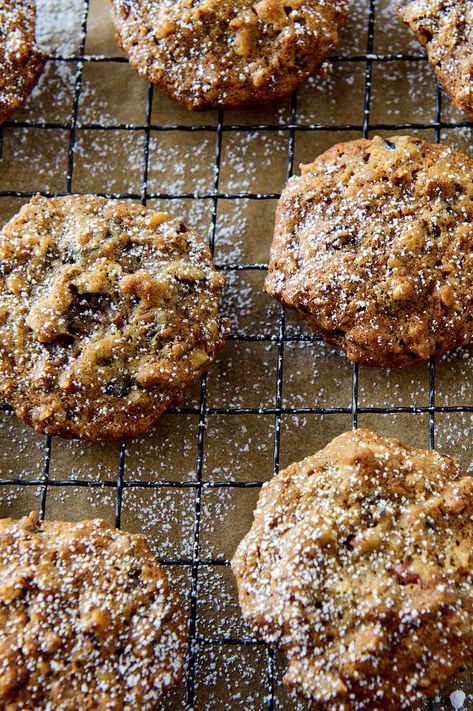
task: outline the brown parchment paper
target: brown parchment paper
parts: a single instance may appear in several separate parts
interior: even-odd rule
[[[230,340],[209,374],[201,470],[198,455],[200,384],[196,384],[184,401],[185,412],[167,414],[147,438],[126,445],[124,481],[134,484],[123,489],[120,524],[128,530],[145,533],[160,558],[175,562],[167,567],[191,610],[191,590],[197,595],[196,615],[195,666],[191,666],[195,709],[261,709],[271,699],[277,709],[307,708],[282,687],[283,659],[271,657],[263,645],[232,643],[252,636],[240,618],[232,574],[227,565],[212,563],[228,561],[251,523],[260,483],[273,475],[275,413],[246,413],[239,410],[275,408],[280,308],[261,292],[264,270],[228,270],[224,309],[230,320],[232,336],[264,336],[265,340]],[[71,187],[74,192],[127,193],[139,199],[143,188],[148,86],[123,60],[124,56],[115,41],[107,0],[90,0],[85,45],[81,43],[84,0],[38,0],[38,35],[51,56],[38,86],[22,108],[4,128],[0,176],[0,219],[2,225],[28,199],[3,192],[66,191],[71,140],[75,141]],[[284,128],[291,118],[291,100],[256,109],[224,113],[223,127],[239,125],[239,130],[223,130],[218,191],[227,194],[279,194],[286,180],[290,140],[294,139],[294,170],[336,142],[360,137],[363,124],[367,65],[372,73],[369,113],[370,135],[411,132],[434,141],[438,84],[416,41],[394,16],[396,2],[381,0],[375,3],[374,39],[368,46],[369,0],[358,0],[353,5],[335,60],[323,77],[309,81],[298,93],[296,123],[300,126],[319,126],[310,130]],[[216,208],[215,259],[220,266],[267,263],[277,199],[197,199],[187,194],[208,195],[214,189],[217,113],[190,114],[154,90],[150,116],[151,126],[202,126],[202,131],[149,130],[148,193],[187,195],[173,200],[150,199],[147,204],[171,211],[205,235],[212,236],[212,210]],[[24,481],[24,485],[0,484],[0,516],[20,516],[40,507],[42,487],[26,483],[41,480],[47,471],[46,517],[72,520],[98,516],[115,523],[120,444],[95,445],[54,439],[50,444],[8,412],[0,412],[0,479]],[[284,346],[283,408],[332,408],[329,414],[286,412],[281,415],[280,467],[311,454],[352,425],[352,367],[338,353],[318,342],[297,341],[306,331],[297,318],[288,312],[285,333],[293,339]],[[401,371],[359,369],[359,409],[429,406],[429,367],[424,365]],[[473,406],[473,367],[470,350],[449,355],[436,363],[436,406]],[[435,413],[435,447],[454,455],[470,470],[473,462],[472,414],[461,410]],[[425,448],[430,444],[428,411],[384,414],[362,411],[357,423]],[[453,126],[465,119],[442,94],[442,139],[465,150],[473,150],[472,128]],[[451,684],[434,708],[452,708],[448,695],[457,688],[468,693],[464,709],[473,709],[473,685],[460,677]],[[187,708],[187,681],[161,708]],[[197,553],[203,564],[191,568],[196,524],[199,528]],[[280,130],[250,130],[256,124],[279,126]],[[149,487],[148,482],[180,483],[176,486]],[[383,125],[409,125],[396,131],[383,129]],[[200,517],[195,514],[196,495],[201,503]],[[275,685],[269,683],[268,670],[274,670]]]

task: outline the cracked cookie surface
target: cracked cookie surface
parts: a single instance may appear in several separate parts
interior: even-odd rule
[[[473,118],[473,5],[470,0],[416,0],[398,9],[399,18],[410,26],[420,44],[426,49],[428,57],[435,70],[440,81],[455,104]]]
[[[458,150],[407,136],[396,136],[388,139],[359,140],[335,145],[310,164],[302,167],[302,176],[290,178],[279,203],[268,275],[265,282],[266,292],[297,311],[313,331],[343,350],[352,361],[369,366],[388,367],[406,366],[470,342],[473,332],[473,160]]]
[[[365,429],[337,436],[326,448],[279,473],[262,488],[251,529],[239,546],[231,564],[237,580],[241,609],[256,635],[285,652],[289,663],[284,682],[312,700],[315,708],[331,711],[392,710],[409,709],[433,696],[460,667],[473,665],[473,478],[462,472],[452,458],[430,451],[411,448],[394,439],[386,439]]]
[[[270,101],[290,95],[308,76],[317,71],[338,41],[338,30],[345,18],[347,7],[345,0],[239,0],[232,2],[224,0],[111,0],[113,17],[118,42],[129,56],[132,66],[147,80],[159,86],[162,91],[191,110],[215,108],[226,109]]]
[[[0,231],[0,394],[30,426],[50,434],[94,440],[136,437],[146,433],[167,408],[180,400],[187,384],[202,375],[224,342],[219,307],[224,278],[216,272],[208,246],[192,231],[166,214],[154,212],[137,204],[89,196],[71,196],[51,199],[36,197]]]
[[[35,36],[35,4],[33,0],[0,0],[0,124],[4,121],[20,107],[35,85],[42,71],[45,60],[45,56],[36,45]]]
[[[2,709],[38,709],[64,711],[103,709],[107,711],[138,709],[153,711],[166,691],[181,681],[187,648],[187,630],[179,599],[143,537],[113,529],[100,520],[90,520],[74,523],[55,521],[39,522],[36,513],[19,520],[0,519],[0,620],[2,631],[0,646],[0,705]]]

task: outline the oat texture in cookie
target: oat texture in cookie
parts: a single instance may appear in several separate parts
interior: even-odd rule
[[[473,118],[473,3],[469,0],[415,0],[398,9],[399,17],[410,26],[419,41],[426,49],[429,60],[434,67],[439,79],[455,104]]]
[[[187,384],[203,374],[224,342],[219,305],[224,280],[215,270],[208,246],[192,231],[166,213],[153,212],[137,204],[89,196],[72,196],[51,199],[36,197],[0,231],[0,394],[32,427],[50,434],[96,440],[144,435],[170,405],[179,401]]]
[[[29,94],[36,83],[44,66],[45,56],[36,45],[35,36],[35,5],[34,0],[0,0],[0,123],[4,121],[19,108]]]
[[[347,4],[345,0],[264,0],[256,2],[248,0],[153,0],[111,0],[117,40],[130,57],[131,64],[144,78],[159,86],[162,91],[192,110],[215,108],[225,109],[269,101],[290,95],[298,85],[319,69],[338,40],[338,30],[346,16]]]
[[[470,342],[473,332],[473,160],[459,151],[444,145],[434,145],[413,137],[397,136],[388,139],[359,140],[335,145],[309,165],[302,166],[302,175],[289,180],[278,206],[275,232],[265,290],[286,305],[297,310],[312,330],[343,350],[352,361],[369,366],[389,367],[406,366]]]
[[[39,522],[36,513],[19,520],[6,519],[0,520],[0,617],[2,632],[0,647],[0,705],[2,709],[53,709],[57,711],[73,711],[77,709],[135,709],[153,711],[166,691],[181,681],[187,648],[187,630],[179,599],[143,537],[112,529],[101,520],[88,520],[78,523],[55,521]]]
[[[473,478],[462,472],[453,459],[435,452],[415,449],[363,429],[336,437],[325,449],[281,472],[262,489],[251,529],[238,548],[231,565],[237,579],[242,613],[257,635],[285,652],[289,664],[283,681],[312,700],[314,707],[328,711],[375,709],[382,711],[410,709],[433,695],[459,668],[473,664],[473,634],[471,623],[473,612]]]

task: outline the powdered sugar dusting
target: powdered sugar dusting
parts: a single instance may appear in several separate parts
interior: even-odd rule
[[[167,689],[180,681],[186,648],[186,628],[178,599],[144,541],[138,537],[112,530],[99,521],[85,521],[77,524],[39,523],[34,513],[16,523],[2,522],[0,529],[1,606],[0,611],[3,635],[7,642],[0,651],[0,667],[7,680],[14,673],[14,682],[3,682],[2,700],[21,709],[31,705],[48,709],[66,707],[73,701],[84,708],[98,702],[104,708],[133,707],[151,711]],[[23,656],[25,649],[30,651],[29,659]]]
[[[85,5],[84,0],[63,0],[59,3],[54,0],[36,0],[37,12],[37,27],[36,32],[39,45],[49,54],[61,55],[71,55],[78,52],[80,46],[82,21]]]
[[[149,438],[126,445],[125,479],[141,482],[183,482],[191,488],[128,488],[124,491],[121,524],[126,529],[145,532],[158,556],[191,558],[194,550],[197,450],[200,391],[199,382],[184,403],[194,414],[167,415]],[[107,132],[84,129],[85,123],[143,125],[146,119],[146,84],[126,63],[85,63],[78,113],[72,189],[82,192],[129,191],[141,196],[144,166],[144,130]],[[207,415],[204,434],[203,497],[199,543],[201,556],[229,557],[250,526],[258,489],[240,492],[235,488],[213,486],[227,480],[245,484],[269,480],[273,473],[275,415],[271,413],[258,415]],[[285,407],[321,406],[348,408],[344,414],[282,414],[280,463],[283,467],[317,450],[351,426],[351,367],[338,352],[321,344],[292,344],[284,346],[283,398]],[[301,124],[354,125],[353,131],[295,131],[296,161],[306,163],[335,142],[359,137],[364,117],[365,61],[334,63],[325,76],[312,79],[299,91],[297,121]],[[261,708],[270,695],[267,649],[201,642],[196,647],[196,708]],[[226,192],[280,193],[287,173],[288,130],[222,133],[222,166],[219,190]],[[209,375],[208,407],[275,407],[278,343],[227,345],[220,357],[222,363]],[[0,189],[65,190],[70,131],[4,129]],[[214,182],[215,132],[152,132],[148,192],[211,193]],[[430,121],[435,118],[435,81],[426,59],[418,62],[373,62],[371,123]],[[217,200],[215,257],[218,264],[267,263],[274,224],[275,200]],[[197,634],[204,639],[251,638],[251,630],[242,622],[233,577],[227,565],[199,565],[198,572]],[[225,305],[232,335],[278,337],[279,306],[260,292],[264,271],[229,272]],[[360,370],[359,407],[427,406],[428,402],[428,366],[401,371]],[[74,62],[48,62],[41,82],[15,120],[69,121],[77,67]],[[118,449],[53,441],[50,478],[117,480]],[[41,47],[57,55],[78,53],[83,0],[38,0],[38,28]],[[2,416],[3,447],[2,478],[41,478],[43,470],[43,439],[15,422],[15,415]],[[116,488],[50,487],[46,499],[47,517],[100,516],[114,523]],[[389,55],[403,51],[420,57],[424,52],[409,29],[395,18],[396,0],[377,0],[373,51]],[[469,351],[445,357],[437,366],[437,406],[471,405]],[[435,414],[436,448],[459,457],[462,466],[472,467],[471,412]],[[168,211],[194,228],[206,239],[211,233],[213,199],[150,200],[150,208]],[[391,416],[373,415],[368,424],[398,434],[404,441],[428,446],[428,413]],[[369,2],[354,2],[336,54],[363,55],[367,47]],[[157,88],[154,92],[153,124],[216,126],[218,113],[192,114],[164,99]],[[93,51],[119,54],[113,35],[107,2],[90,2],[89,30],[97,40],[86,44]],[[291,118],[289,98],[282,105],[224,113],[223,125],[269,123],[280,127]],[[0,486],[1,514],[19,516],[40,505],[39,487]],[[278,657],[273,692],[275,707],[286,711],[308,707],[282,686],[285,661]],[[442,140],[468,152],[472,145],[471,127],[442,130]],[[168,697],[161,706],[166,709],[186,709],[187,680],[174,698]],[[286,313],[287,335],[309,335],[295,313]],[[457,122],[466,118],[443,97],[442,120]],[[191,592],[191,566],[185,563],[178,587],[184,593]],[[17,199],[1,197],[3,214],[9,218],[19,207]],[[458,681],[450,688],[469,691],[463,708],[470,710],[473,700],[466,681]],[[434,141],[434,129],[408,131]],[[447,692],[435,708],[451,708]],[[171,576],[182,568],[165,566]],[[370,415],[359,415],[361,425]]]
[[[252,528],[238,548],[231,565],[237,578],[242,612],[256,634],[285,652],[289,661],[284,682],[315,702],[315,707],[367,709],[379,703],[383,709],[396,709],[418,704],[437,690],[458,668],[472,659],[471,635],[469,619],[473,605],[473,579],[471,574],[473,478],[464,475],[454,461],[433,452],[411,449],[364,429],[335,438],[324,450],[281,472],[262,489]]]
[[[140,4],[113,0],[113,16],[119,42],[129,55],[131,63],[141,75],[159,86],[169,95],[191,109],[234,108],[288,96],[301,82],[318,69],[338,40],[338,30],[344,19],[347,5],[343,0],[315,0],[310,3],[276,0],[261,0],[255,3],[204,0],[193,6],[182,0]]]

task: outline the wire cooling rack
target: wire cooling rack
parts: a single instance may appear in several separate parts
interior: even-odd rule
[[[198,402],[195,406],[171,410],[170,415],[179,417],[192,416],[198,421],[196,452],[193,476],[185,478],[143,481],[126,475],[128,445],[120,444],[116,477],[69,478],[52,476],[53,448],[51,438],[45,437],[41,476],[0,478],[0,487],[31,487],[38,492],[41,517],[48,515],[48,496],[53,489],[65,490],[71,487],[106,490],[114,494],[114,522],[119,528],[126,508],[126,491],[152,489],[174,491],[180,500],[186,490],[192,498],[191,545],[187,556],[172,554],[161,559],[165,565],[187,572],[190,648],[185,689],[179,698],[169,701],[170,706],[194,708],[213,707],[205,693],[199,698],[198,674],[209,649],[213,660],[229,647],[243,656],[243,650],[260,649],[258,690],[245,698],[221,698],[215,708],[295,708],[299,703],[286,697],[281,701],[278,663],[275,654],[249,636],[228,634],[202,634],[198,624],[202,570],[228,567],[229,559],[219,556],[207,556],[202,552],[203,496],[207,490],[259,489],[263,481],[238,481],[227,479],[206,482],[203,475],[210,416],[262,415],[272,420],[272,474],[279,472],[281,455],[281,435],[284,417],[344,415],[355,429],[362,415],[415,415],[415,428],[428,428],[428,445],[435,447],[437,418],[441,415],[458,413],[462,416],[473,413],[473,400],[454,404],[437,404],[436,363],[432,359],[429,364],[425,404],[375,405],[360,403],[359,368],[351,365],[350,396],[346,406],[312,406],[307,401],[288,407],[283,391],[288,347],[298,343],[318,343],[320,339],[306,332],[288,328],[284,308],[279,309],[276,330],[272,333],[231,333],[228,341],[269,344],[277,349],[273,403],[264,407],[220,407],[209,405],[208,392],[209,375],[202,377]],[[288,121],[256,124],[228,124],[220,111],[214,126],[199,123],[199,114],[193,115],[194,124],[156,124],[152,122],[153,85],[147,87],[145,122],[138,124],[116,123],[112,125],[79,121],[79,107],[83,90],[83,71],[88,63],[127,63],[126,57],[86,53],[89,0],[83,0],[80,44],[78,53],[52,56],[51,61],[68,64],[75,68],[71,114],[67,120],[50,122],[12,119],[1,128],[14,128],[15,136],[27,129],[61,130],[67,144],[67,161],[64,191],[39,191],[51,197],[72,192],[78,134],[82,130],[140,132],[144,138],[142,160],[141,189],[136,192],[97,193],[108,197],[142,201],[185,199],[209,202],[211,220],[209,238],[211,249],[215,247],[220,202],[237,200],[262,201],[278,199],[279,193],[221,191],[222,145],[224,135],[229,132],[276,132],[287,137],[287,178],[294,172],[296,133],[331,132],[334,144],[342,132],[367,137],[374,131],[431,130],[439,142],[444,129],[472,128],[473,124],[462,120],[442,120],[442,91],[437,84],[434,116],[428,122],[377,123],[371,120],[371,111],[374,71],[391,63],[426,63],[422,50],[408,54],[381,54],[374,51],[378,3],[374,0],[358,3],[366,6],[367,40],[365,53],[332,56],[333,63],[343,62],[363,67],[363,111],[360,122],[346,125],[298,122],[298,94],[292,95]],[[211,191],[191,192],[154,192],[149,189],[150,155],[150,137],[152,132],[176,132],[177,138],[192,132],[211,135],[214,141],[213,182]],[[218,268],[228,273],[266,271],[267,263],[230,261],[218,264]],[[31,198],[37,191],[17,190],[14,181],[6,189],[0,190],[0,198]],[[471,417],[462,433],[471,440]]]

